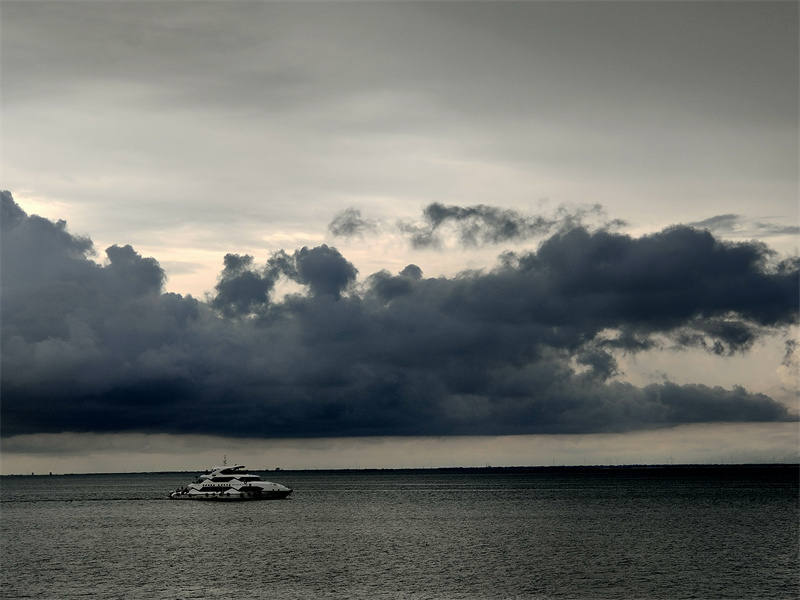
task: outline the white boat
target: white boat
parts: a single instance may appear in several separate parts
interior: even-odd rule
[[[291,489],[280,484],[261,480],[259,476],[247,472],[245,466],[241,465],[227,466],[217,466],[201,475],[192,483],[180,488],[169,494],[170,499],[187,500],[231,501],[244,500],[261,500],[282,499],[293,493]]]

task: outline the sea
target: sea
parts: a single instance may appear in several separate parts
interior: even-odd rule
[[[327,598],[380,599],[787,599],[800,597],[800,491],[797,465],[702,467],[667,465],[658,467],[429,469],[419,470],[274,471],[260,475],[295,490],[287,500],[224,503],[171,501],[166,494],[194,479],[195,473],[162,473],[12,476],[0,477],[0,597],[59,599],[304,599]]]

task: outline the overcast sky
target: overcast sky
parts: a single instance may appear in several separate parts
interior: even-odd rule
[[[2,472],[197,469],[222,456],[259,466],[318,467],[784,460],[798,459],[798,4],[793,2],[3,2],[2,9],[2,359]]]

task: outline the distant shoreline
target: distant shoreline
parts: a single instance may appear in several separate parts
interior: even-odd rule
[[[701,472],[709,474],[714,473],[729,473],[737,471],[779,471],[783,472],[794,471],[800,474],[800,463],[743,463],[741,464],[684,464],[578,465],[520,466],[447,467],[413,468],[330,468],[308,469],[252,469],[252,471],[286,474],[297,473],[419,473],[428,472],[468,474],[539,473],[558,473],[569,474],[615,472],[644,472],[677,473]],[[0,475],[0,478],[21,477],[49,477],[77,475],[141,475],[198,473],[198,469],[181,471],[104,472],[92,473],[33,473]]]

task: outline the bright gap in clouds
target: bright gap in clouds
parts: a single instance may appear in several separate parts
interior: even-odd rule
[[[800,463],[796,424],[722,424],[710,426],[688,425],[672,429],[623,434],[530,436],[409,438],[351,438],[300,440],[231,439],[209,436],[150,434],[41,434],[11,438],[3,442],[2,474],[116,472],[203,471],[227,457],[231,461],[256,469],[390,469],[505,466],[684,464]]]

